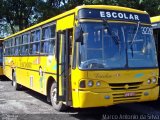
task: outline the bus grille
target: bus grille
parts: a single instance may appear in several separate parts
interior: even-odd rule
[[[110,86],[112,90],[127,90],[138,89],[143,82],[136,82],[132,83],[110,83],[109,86]]]
[[[142,94],[142,92],[135,92],[135,96],[131,96],[127,97],[126,98],[125,93],[121,93],[113,94],[113,102],[114,104],[121,103],[132,102],[136,102],[134,101],[140,100],[140,98]]]

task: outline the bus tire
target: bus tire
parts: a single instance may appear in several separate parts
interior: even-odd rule
[[[21,89],[21,85],[18,84],[16,80],[16,76],[14,72],[13,74],[12,79],[12,84],[14,88],[14,90],[20,90]]]
[[[54,109],[58,111],[64,111],[68,108],[67,107],[65,104],[64,105],[62,101],[57,101],[57,95],[56,97],[57,91],[57,86],[55,82],[53,82],[50,89],[50,95],[51,103]]]

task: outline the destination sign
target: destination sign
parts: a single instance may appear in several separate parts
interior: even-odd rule
[[[145,23],[150,23],[150,19],[148,14],[142,14],[129,12],[119,11],[108,10],[94,9],[83,9],[79,10],[79,12],[78,17],[81,19],[87,18],[98,19],[102,19],[115,20],[130,21],[139,21]]]

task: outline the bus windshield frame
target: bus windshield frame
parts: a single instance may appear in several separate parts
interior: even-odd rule
[[[157,68],[158,66],[156,55],[155,45],[153,36],[153,32],[151,27],[150,25],[146,25],[139,23],[138,30],[137,28],[137,24],[136,22],[132,23],[118,22],[110,22],[107,24],[111,27],[105,26],[103,22],[80,22],[83,32],[83,43],[78,45],[80,46],[78,47],[79,53],[78,61],[79,59],[78,65],[79,69],[88,70],[121,69],[136,69],[153,68]],[[115,40],[119,40],[119,43],[116,43]],[[108,59],[107,61],[107,57],[108,55]]]

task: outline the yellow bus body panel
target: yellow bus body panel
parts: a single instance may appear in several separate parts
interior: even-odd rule
[[[160,22],[160,16],[154,16],[156,17],[151,17],[151,23],[153,23]]]
[[[0,75],[3,75],[3,66],[0,66]]]
[[[63,30],[71,28],[73,28],[74,24],[74,15],[69,15],[71,16],[68,16],[59,20],[57,20],[57,32],[59,30]]]
[[[73,106],[76,107],[82,107],[80,108],[87,107],[85,108],[90,107],[107,106],[115,104],[122,103],[135,102],[150,101],[158,99],[159,89],[158,83],[154,84],[149,84],[147,83],[148,79],[152,79],[155,75],[156,76],[158,80],[158,69],[152,69],[148,70],[124,70],[96,71],[81,72],[75,69],[75,73],[77,73],[73,78],[74,82],[72,83],[73,89],[72,93],[73,97]],[[95,82],[94,83],[93,87],[81,88],[78,85],[80,80],[86,80],[86,85],[89,80],[93,80]],[[136,95],[132,97],[125,97],[125,94],[129,92],[133,93]],[[98,87],[96,86],[96,82],[97,82],[100,81],[102,86]]]

